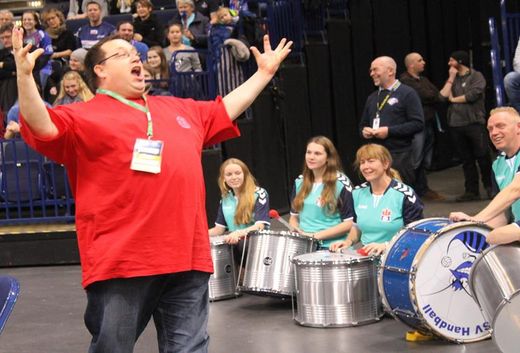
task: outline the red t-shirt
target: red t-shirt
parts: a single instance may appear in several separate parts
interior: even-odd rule
[[[21,134],[29,145],[55,161],[66,166],[76,203],[76,225],[83,275],[83,286],[106,279],[145,276],[193,270],[213,272],[205,207],[205,191],[201,160],[202,148],[239,135],[239,131],[232,123],[220,98],[213,102],[204,102],[168,97],[149,97],[148,103],[153,123],[153,139],[164,141],[161,170],[158,175],[129,169],[136,138],[146,138],[147,119],[144,113],[105,95],[99,94],[89,102],[64,105],[48,111],[60,133],[51,139],[39,138],[22,122]]]

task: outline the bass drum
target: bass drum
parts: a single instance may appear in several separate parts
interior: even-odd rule
[[[386,253],[382,258],[382,263],[378,282],[383,304],[386,310],[397,319],[424,333],[431,333],[450,341],[461,343],[480,341],[490,336],[489,323],[483,316],[469,289],[469,272],[474,261],[487,246],[486,237],[490,230],[487,226],[471,222],[450,223],[447,218],[432,218],[415,222],[402,229],[392,240]]]

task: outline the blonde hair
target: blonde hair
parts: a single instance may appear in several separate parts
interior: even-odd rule
[[[56,102],[60,101],[66,94],[64,86],[64,80],[75,80],[78,84],[79,88],[78,95],[84,103],[85,102],[93,98],[94,96],[79,73],[75,71],[69,71],[64,74],[60,83],[60,89],[57,97],[56,98]]]
[[[388,163],[388,169],[386,170],[386,174],[393,179],[398,179],[396,180],[402,181],[401,177],[398,171],[392,168],[391,167],[393,161],[390,152],[384,146],[376,144],[367,144],[360,147],[356,153],[355,167],[359,170],[360,166],[362,160],[372,159],[376,159],[382,162],[383,164]]]
[[[234,158],[230,158],[223,162],[220,168],[218,183],[221,193],[222,198],[228,197],[229,192],[233,190],[226,184],[224,176],[225,168],[230,165],[234,164],[239,166],[242,170],[244,177],[243,182],[238,191],[238,194],[234,195],[238,198],[238,204],[235,211],[234,222],[236,225],[247,224],[251,223],[253,216],[253,212],[255,204],[255,192],[257,184],[256,180],[245,163],[238,159]]]
[[[520,114],[515,108],[507,106],[503,106],[505,107],[498,107],[491,110],[489,116],[491,116],[498,113],[508,113],[512,115],[516,120],[520,120]]]
[[[315,143],[324,147],[327,158],[325,171],[323,175],[322,181],[324,185],[321,195],[322,203],[330,214],[334,213],[337,208],[337,199],[335,194],[336,190],[337,173],[342,171],[341,162],[339,156],[335,147],[331,140],[323,136],[317,136],[312,138],[307,142],[307,146],[312,143]],[[304,160],[302,176],[303,174],[303,182],[301,187],[294,199],[291,206],[297,211],[300,211],[303,207],[304,201],[311,191],[314,183],[314,174],[307,166],[306,162]]]

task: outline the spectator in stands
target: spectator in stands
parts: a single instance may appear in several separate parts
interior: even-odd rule
[[[425,170],[431,166],[432,159],[435,140],[435,136],[437,107],[440,103],[445,101],[445,99],[435,85],[426,77],[422,75],[426,63],[420,54],[414,52],[408,54],[405,58],[404,63],[407,70],[400,77],[400,81],[414,89],[420,97],[423,109],[425,121],[425,127],[423,132],[416,134],[412,143],[414,153],[414,161],[416,173],[415,192],[423,199],[437,201],[443,200],[446,198],[435,191],[429,189]],[[449,93],[450,85],[446,83],[442,90]]]
[[[164,38],[164,32],[162,24],[158,20],[156,16],[152,13],[153,9],[153,6],[150,0],[136,0],[136,12],[137,16],[134,20],[134,39],[144,43],[149,47],[156,46],[163,46]]]
[[[485,93],[486,81],[483,75],[479,72],[470,68],[470,62],[468,53],[464,51],[455,51],[450,56],[449,63],[449,76],[446,83],[450,89],[441,92],[451,103],[448,109],[447,121],[454,146],[458,149],[459,155],[463,162],[463,168],[465,183],[465,192],[455,199],[460,202],[480,200],[479,181],[479,173],[477,169],[476,161],[479,167],[481,179],[488,198],[493,198],[491,171],[491,159],[486,127]]]
[[[219,8],[219,1],[217,0],[194,0],[195,8],[196,6],[196,11],[200,13],[210,20],[211,25],[212,24],[217,23],[217,11]]]
[[[520,39],[519,39],[513,60],[513,71],[508,73],[504,78],[504,87],[511,106],[520,112]]]
[[[94,96],[84,81],[79,73],[75,71],[68,71],[63,77],[60,84],[60,90],[56,99],[53,105],[55,106],[75,103],[80,102],[85,102],[93,98]]]
[[[230,9],[226,7],[221,7],[217,12],[217,22],[211,26],[210,33],[210,47],[216,58],[220,57],[220,48],[224,45],[224,41],[232,37],[236,37],[236,28],[234,20],[230,12]]]
[[[365,142],[382,144],[390,151],[393,161],[393,168],[399,172],[405,184],[414,186],[415,178],[415,171],[413,167],[412,142],[414,135],[424,130],[424,118],[420,98],[414,89],[396,80],[396,63],[392,58],[385,56],[375,58],[370,67],[370,76],[378,90],[372,93],[367,99],[361,119],[360,126],[361,135]]]
[[[145,81],[146,85],[145,86],[145,94],[153,96],[172,96],[172,94],[168,91],[164,89],[154,86],[152,81],[154,80],[153,74],[152,74],[154,70],[151,67],[148,63],[143,63],[143,74]]]
[[[35,66],[35,72],[34,72],[42,90],[45,88],[48,78],[52,72],[52,66],[50,62],[50,59],[53,53],[52,41],[48,34],[43,30],[40,23],[39,16],[35,11],[25,11],[22,15],[22,24],[24,31],[24,43],[32,45],[32,50],[40,49],[40,48],[44,50],[43,54],[38,58],[38,61]]]
[[[178,72],[200,71],[202,70],[199,56],[197,52],[183,52],[175,54],[177,51],[192,50],[196,50],[192,47],[182,43],[182,24],[178,23],[174,23],[169,25],[167,37],[170,45],[163,49],[166,61],[171,69],[172,65],[172,57],[175,61],[175,71]]]
[[[7,22],[0,26],[0,41],[4,47],[0,51],[0,108],[3,113],[8,112],[10,108],[14,105],[17,99],[17,90],[16,67],[12,50],[12,33],[14,25],[12,22]]]
[[[209,20],[199,12],[196,11],[193,0],[178,0],[176,1],[178,12],[171,21],[173,23],[181,23],[183,27],[183,43],[191,46],[195,48],[207,48],[208,42]]]
[[[0,26],[4,24],[9,22],[13,22],[14,16],[12,12],[8,10],[4,9],[0,10]]]
[[[147,53],[149,49],[147,45],[143,42],[138,41],[134,39],[134,24],[130,21],[125,20],[119,22],[116,27],[116,33],[123,39],[129,42],[135,47],[138,52],[140,57],[143,62],[147,60]]]
[[[120,14],[131,13],[133,9],[134,10],[133,6],[134,0],[111,0],[110,3],[110,14]]]
[[[150,66],[152,70],[152,75],[155,80],[165,80],[159,83],[153,85],[157,87],[166,89],[168,88],[169,74],[169,66],[165,56],[162,48],[158,46],[153,46],[148,50],[147,57],[147,62]]]
[[[81,42],[81,47],[88,49],[92,47],[96,43],[103,38],[108,36],[115,31],[115,27],[111,24],[102,20],[103,18],[101,11],[101,5],[97,1],[89,0],[86,7],[89,23],[81,26],[75,34]]]
[[[65,18],[62,12],[55,8],[50,8],[42,12],[42,21],[47,33],[52,41],[53,53],[50,58],[54,61],[59,62],[61,66],[65,65],[68,61],[73,50],[75,50],[77,46],[76,38],[72,32],[66,28]]]
[[[6,23],[11,22],[13,22],[14,16],[12,12],[8,10],[2,9],[4,10],[0,10],[0,26],[1,26]],[[4,48],[3,47],[3,45],[0,40],[0,49]]]
[[[79,48],[75,50],[71,53],[71,54],[69,62],[69,66],[70,70],[77,71],[83,74],[85,70],[85,59],[87,52],[87,50],[83,48]]]
[[[101,8],[101,17],[104,17],[108,15],[108,0],[85,0],[81,1],[81,10],[78,4],[78,0],[70,0],[69,5],[69,11],[67,15],[67,19],[71,19],[72,20],[76,19],[80,19],[88,17],[87,15],[88,9],[87,11],[87,6],[91,1],[95,1],[99,3]]]

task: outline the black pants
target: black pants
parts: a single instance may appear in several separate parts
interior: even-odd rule
[[[393,160],[392,167],[398,171],[401,176],[403,182],[408,185],[414,187],[415,179],[415,171],[413,165],[413,158],[411,148],[410,150],[395,152],[397,151],[390,151]]]
[[[477,167],[475,162],[477,162],[479,167],[482,184],[487,188],[491,187],[491,172],[492,164],[488,140],[488,134],[483,124],[473,124],[462,127],[450,127],[450,133],[453,145],[457,148],[460,157],[463,163],[463,169],[465,181],[465,191],[470,193],[479,194],[479,177]]]

